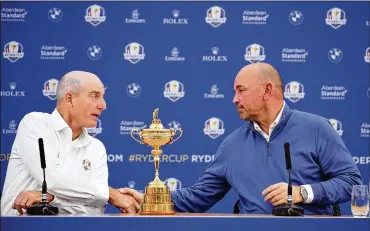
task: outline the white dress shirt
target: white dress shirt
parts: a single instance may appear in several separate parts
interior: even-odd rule
[[[61,116],[59,112],[55,109],[52,114],[37,112],[33,112],[26,115],[20,122],[9,160],[1,201],[1,215],[17,215],[18,211],[12,208],[15,199],[20,192],[26,190],[35,190],[42,191],[43,173],[40,162],[40,157],[38,143],[38,138],[43,138],[46,163],[46,168],[45,170],[48,192],[55,197],[51,204],[58,207],[60,214],[87,214],[96,215],[104,213],[109,196],[107,157],[105,147],[101,141],[89,135],[85,129],[76,140],[72,141],[72,130]]]
[[[270,136],[272,133],[275,127],[277,126],[281,119],[281,116],[285,106],[285,101],[283,101],[283,105],[279,113],[269,128],[269,134],[265,133],[255,121],[253,121],[254,128],[265,138],[267,142],[269,142]],[[307,191],[308,195],[307,200],[303,202],[306,203],[311,203],[314,197],[313,191],[311,186],[309,185],[302,185]]]

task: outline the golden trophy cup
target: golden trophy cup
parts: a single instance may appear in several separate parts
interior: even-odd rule
[[[176,214],[173,208],[173,204],[171,198],[169,187],[165,185],[166,184],[159,179],[159,164],[160,160],[159,156],[164,152],[159,148],[162,146],[173,143],[179,139],[182,135],[182,130],[178,128],[176,129],[165,129],[158,117],[158,113],[159,109],[158,108],[153,111],[153,119],[152,123],[148,129],[135,129],[131,130],[131,137],[135,140],[141,144],[145,144],[153,148],[151,152],[154,156],[155,176],[154,180],[145,188],[144,200],[141,206],[140,215],[174,215]],[[178,131],[179,133],[178,137],[175,140],[174,137]],[[140,140],[135,138],[134,134],[137,134],[140,138]]]

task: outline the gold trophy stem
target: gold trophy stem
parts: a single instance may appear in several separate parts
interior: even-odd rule
[[[160,160],[159,155],[162,154],[163,151],[159,149],[159,146],[156,146],[151,152],[154,156],[155,175],[155,177],[153,183],[155,184],[162,183],[159,177],[159,166]]]

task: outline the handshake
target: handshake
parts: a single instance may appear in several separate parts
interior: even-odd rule
[[[131,214],[135,214],[139,212],[140,212],[140,204],[143,202],[144,198],[143,194],[133,189],[129,188],[123,188],[115,189],[110,187],[109,190],[109,203],[118,208],[121,212]]]
[[[109,186],[109,198],[108,202],[120,210],[121,212],[131,214],[137,214],[140,210],[140,204],[143,202],[144,198],[143,194],[133,189],[129,188],[123,188],[115,189]],[[34,205],[39,203],[42,199],[42,195],[41,191],[33,190],[28,191],[23,191],[19,193],[14,202],[12,208],[18,210],[19,214],[23,214],[23,209],[27,209]],[[47,199],[50,203],[54,200],[54,196],[47,192]]]

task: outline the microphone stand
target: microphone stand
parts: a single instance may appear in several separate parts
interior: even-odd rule
[[[272,214],[276,216],[304,216],[304,209],[300,207],[293,204],[292,193],[291,171],[291,160],[290,156],[289,143],[285,143],[284,145],[285,149],[285,155],[287,164],[288,176],[288,199],[287,197],[288,202],[285,204],[272,209]]]
[[[45,170],[46,166],[44,149],[43,142],[42,138],[39,138],[40,157],[41,161],[41,166],[43,170],[43,174],[42,193],[42,197],[41,201],[37,204],[27,209],[27,214],[30,215],[57,215],[59,211],[57,207],[50,205],[47,199],[47,187],[45,174]]]

